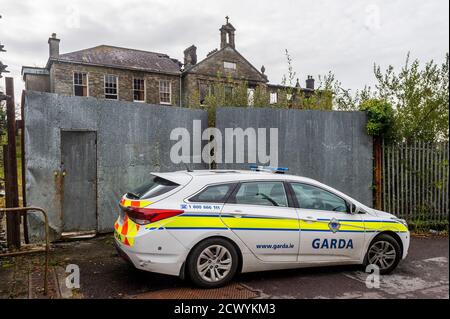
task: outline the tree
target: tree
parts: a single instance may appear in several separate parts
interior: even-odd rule
[[[421,69],[419,60],[410,61],[410,54],[408,53],[405,64],[398,74],[394,71],[394,67],[390,66],[382,73],[380,66],[374,64],[374,73],[377,80],[376,91],[375,93],[377,97],[388,100],[394,107],[395,111],[395,123],[398,140],[407,141],[417,140],[428,141],[448,140],[449,134],[449,54],[447,53],[444,61],[440,66],[432,60],[428,62]]]
[[[448,140],[449,134],[449,128],[448,124],[449,116],[449,54],[447,53],[444,62],[440,65],[431,60],[421,67],[419,60],[410,61],[410,55],[408,52],[405,64],[397,75],[392,65],[382,72],[380,65],[374,64],[374,73],[376,84],[374,89],[366,86],[361,91],[357,91],[353,94],[348,90],[343,89],[338,81],[334,81],[333,90],[335,108],[339,110],[363,110],[377,113],[383,109],[387,112],[387,104],[391,105],[393,113],[392,127],[388,132],[388,139],[407,142],[417,140],[433,142],[433,141]],[[376,116],[368,126],[368,131],[373,131],[383,123],[375,124]],[[380,102],[375,103],[376,99]]]
[[[394,137],[394,118],[395,114],[392,106],[387,100],[377,99],[367,99],[360,104],[359,110],[367,112],[368,122],[366,128],[368,135],[376,137],[382,137],[388,140]]]
[[[5,133],[6,129],[6,112],[4,108],[4,104],[3,101],[6,100],[6,97],[2,91],[0,89],[0,142],[1,142]],[[0,78],[2,78],[2,73],[4,73],[8,72],[6,69],[7,65],[4,65],[0,59]],[[5,52],[4,47],[0,42],[0,52]],[[1,14],[0,16],[0,20],[2,18]]]

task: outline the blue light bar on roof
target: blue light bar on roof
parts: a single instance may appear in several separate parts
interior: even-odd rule
[[[265,166],[251,165],[250,168],[251,170],[256,171],[260,171],[277,172],[285,172],[289,171],[289,168],[285,167],[275,167]]]

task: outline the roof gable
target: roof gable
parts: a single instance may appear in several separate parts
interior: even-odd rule
[[[139,50],[118,47],[103,45],[100,46],[73,52],[62,54],[58,57],[57,61],[89,64],[107,66],[140,70],[150,72],[175,73],[180,73],[180,63],[176,60],[171,58],[165,54]]]
[[[205,75],[216,76],[218,72],[226,76],[230,75],[234,78],[239,79],[244,79],[250,81],[262,82],[267,83],[268,81],[267,77],[259,71],[246,59],[234,48],[229,45],[211,54],[203,60],[185,70],[184,73],[193,73]],[[224,61],[236,63],[236,70],[225,70],[224,65]]]

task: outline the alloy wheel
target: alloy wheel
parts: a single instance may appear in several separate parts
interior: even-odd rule
[[[386,241],[376,241],[371,247],[368,253],[368,259],[369,263],[378,266],[382,270],[387,269],[392,266],[395,262],[397,255],[395,248],[390,242]]]
[[[230,251],[225,247],[221,245],[211,245],[204,249],[200,254],[197,260],[197,271],[202,279],[208,282],[217,282],[221,280],[226,277],[231,270],[232,266],[232,257]]]

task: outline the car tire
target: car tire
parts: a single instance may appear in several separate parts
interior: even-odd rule
[[[237,271],[239,258],[238,254],[234,245],[227,240],[222,238],[211,238],[203,241],[193,248],[187,260],[187,273],[192,282],[196,285],[203,288],[217,288],[225,285],[233,278]]]
[[[379,273],[383,275],[391,273],[397,266],[401,259],[402,251],[400,245],[397,240],[390,235],[386,234],[381,234],[374,239],[369,246],[367,253],[366,253],[364,266],[366,267],[372,264],[376,265],[379,269]]]

